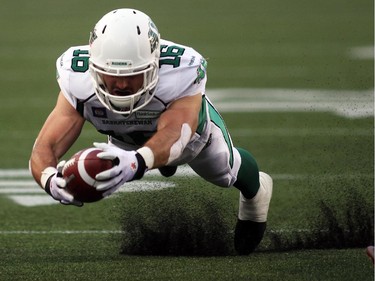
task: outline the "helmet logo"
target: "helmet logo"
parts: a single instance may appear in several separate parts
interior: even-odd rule
[[[95,29],[91,32],[90,33],[89,45],[91,46],[91,45],[97,38],[96,31]]]
[[[199,67],[197,69],[197,77],[194,82],[194,84],[199,84],[205,77],[206,76],[207,62],[204,58],[201,58]]]
[[[156,26],[152,21],[150,18],[149,23],[149,28],[148,35],[150,44],[151,52],[152,53],[157,49],[159,45],[159,41],[158,30]]]

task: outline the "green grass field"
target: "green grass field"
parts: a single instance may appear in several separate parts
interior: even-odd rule
[[[14,1],[4,0],[0,12],[0,23],[3,28],[0,54],[3,70],[0,80],[0,119],[2,124],[0,154],[0,280],[291,280],[374,280],[374,268],[365,254],[365,246],[374,243],[364,235],[363,227],[371,230],[373,240],[374,182],[374,138],[373,1],[295,1],[186,1],[85,1]],[[89,31],[104,13],[118,7],[133,7],[144,11],[153,17],[163,38],[193,46],[208,59],[208,93],[220,108],[236,145],[251,150],[262,169],[274,177],[274,192],[269,215],[268,232],[258,251],[249,257],[234,256],[230,238],[236,217],[238,194],[236,190],[218,188],[181,169],[177,177],[165,180],[153,173],[129,188],[151,187],[158,190],[151,192],[122,192],[113,198],[79,208],[50,203],[28,174],[28,160],[35,137],[55,102],[59,90],[55,78],[55,60],[64,50],[73,45],[87,44]],[[160,228],[168,225],[178,233],[186,223],[193,246],[198,234],[206,237],[208,251],[215,247],[215,241],[223,241],[228,248],[225,255],[126,255],[120,253],[127,237],[123,231],[125,217],[135,220],[139,218]],[[296,240],[304,235],[316,235],[316,227],[335,239],[334,247],[311,247]],[[87,125],[80,139],[66,156],[103,138]],[[333,207],[336,229],[324,224],[330,213],[322,213],[321,202]],[[223,217],[226,228],[215,230],[209,225],[218,216]],[[198,227],[195,214],[202,218],[203,229]],[[174,187],[159,190],[164,184]],[[215,215],[209,207],[218,207]]]

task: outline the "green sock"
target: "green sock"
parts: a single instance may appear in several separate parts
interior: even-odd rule
[[[259,170],[256,161],[252,155],[247,151],[241,148],[236,148],[240,154],[241,158],[241,165],[238,173],[236,182],[234,184],[235,187],[240,190],[245,198],[250,199],[254,197],[258,191],[259,187]]]

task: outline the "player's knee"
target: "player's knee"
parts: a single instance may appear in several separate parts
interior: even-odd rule
[[[211,171],[210,174],[206,169],[203,173],[202,170],[196,170],[197,173],[205,180],[219,187],[223,187],[226,188],[232,186],[236,179],[236,177],[232,172],[229,167],[223,167],[222,169],[218,169],[218,167],[216,167],[215,172]]]
[[[223,171],[223,173],[215,175],[215,177],[203,177],[205,180],[219,187],[223,187],[226,188],[232,186],[235,179],[232,175],[226,172],[224,173]]]

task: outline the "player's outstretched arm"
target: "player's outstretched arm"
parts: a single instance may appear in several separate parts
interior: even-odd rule
[[[77,139],[80,133],[84,123],[84,119],[79,114],[65,98],[62,93],[60,93],[55,107],[48,117],[39,133],[32,150],[29,164],[30,170],[35,180],[42,188],[46,190],[46,185],[48,181],[56,173],[58,160],[60,159]]]

